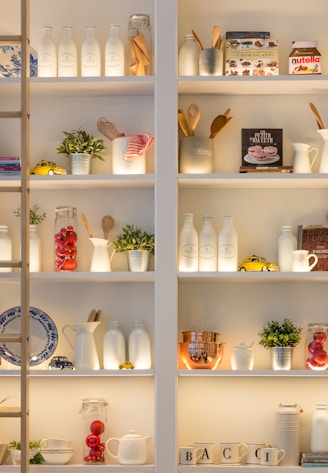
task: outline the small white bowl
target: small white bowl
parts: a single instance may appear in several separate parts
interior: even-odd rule
[[[53,465],[63,465],[68,463],[71,459],[73,455],[73,449],[41,449],[41,454],[44,460],[45,465],[46,464]]]

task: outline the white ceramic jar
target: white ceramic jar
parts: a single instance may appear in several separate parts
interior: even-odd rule
[[[292,226],[285,225],[281,227],[281,233],[278,239],[277,246],[278,258],[278,262],[279,270],[283,272],[287,272],[292,271],[293,265],[293,260],[294,258],[293,253],[297,248],[297,240],[295,236],[292,232]]]
[[[233,370],[253,370],[254,364],[254,355],[252,346],[247,346],[245,343],[241,342],[239,346],[235,346],[232,351],[231,358],[231,366]]]
[[[193,223],[193,214],[189,213],[184,213],[184,223],[179,235],[179,255],[178,257],[179,271],[184,272],[194,272],[198,271],[198,244],[199,240],[198,235]]]

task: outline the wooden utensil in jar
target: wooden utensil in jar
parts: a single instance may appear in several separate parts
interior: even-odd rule
[[[82,219],[88,234],[90,238],[93,238],[93,235],[89,224],[85,215],[84,214],[84,213],[81,214],[82,218]]]
[[[200,112],[199,107],[195,104],[191,104],[188,108],[188,117],[190,129],[190,136],[194,136],[194,133],[200,119]]]
[[[182,109],[179,109],[178,112],[178,121],[181,129],[185,136],[190,136],[190,131],[189,127],[188,122],[184,113]]]
[[[220,28],[218,25],[214,25],[213,27],[212,34],[212,48],[218,49],[219,47],[220,49],[220,37],[221,31],[220,33]]]
[[[103,234],[104,239],[108,240],[108,237],[110,232],[113,227],[114,223],[114,221],[113,217],[109,215],[105,215],[102,219],[101,224],[102,222],[102,226]]]
[[[310,107],[315,117],[317,124],[320,130],[321,129],[325,129],[325,127],[320,115],[315,105],[311,102],[309,102]]]
[[[203,46],[199,38],[195,32],[196,31],[192,30],[192,33],[197,44],[200,50],[201,49],[202,51],[203,47]]]

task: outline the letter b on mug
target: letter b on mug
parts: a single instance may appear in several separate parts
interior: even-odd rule
[[[179,448],[179,462],[180,464],[189,465],[195,465],[201,457],[203,453],[203,449],[190,446],[191,447],[183,447]]]

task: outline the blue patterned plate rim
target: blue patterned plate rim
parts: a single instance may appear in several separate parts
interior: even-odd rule
[[[54,322],[46,313],[39,309],[34,307],[30,307],[30,366],[35,366],[40,364],[47,360],[54,352],[57,346],[58,340],[58,333],[57,328]],[[20,333],[21,306],[17,306],[7,310],[0,315],[0,334]],[[21,366],[21,343],[0,343],[0,356],[9,362],[17,366]]]

